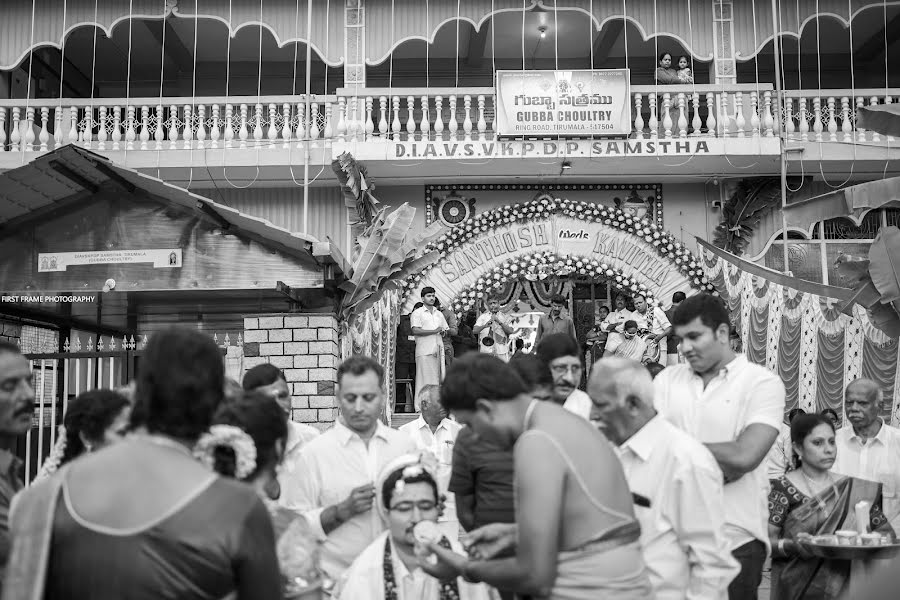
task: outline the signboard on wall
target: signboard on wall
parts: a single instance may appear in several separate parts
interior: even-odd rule
[[[132,264],[149,263],[155,268],[178,268],[182,266],[182,251],[179,247],[172,249],[145,249],[101,251],[38,253],[38,272],[64,272],[69,266],[84,265],[109,264]]]
[[[630,74],[628,69],[609,70],[577,70],[565,71],[543,70],[497,70],[495,124],[499,136],[530,137],[557,136],[573,136],[578,137],[595,136],[630,135],[632,128],[629,86]]]

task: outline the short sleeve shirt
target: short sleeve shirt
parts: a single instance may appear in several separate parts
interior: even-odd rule
[[[512,448],[504,449],[500,445],[478,437],[467,426],[460,430],[453,451],[452,472],[448,491],[458,495],[475,495],[474,521],[476,527],[494,522],[507,523],[515,522],[513,475],[514,471]]]

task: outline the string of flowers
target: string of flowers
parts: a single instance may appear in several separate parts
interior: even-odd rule
[[[679,241],[671,234],[647,219],[640,219],[618,208],[565,199],[554,199],[548,196],[543,196],[522,204],[513,206],[507,205],[484,212],[470,220],[455,227],[426,246],[425,253],[435,251],[439,260],[469,241],[496,228],[517,223],[523,223],[546,219],[555,214],[560,214],[584,221],[600,223],[623,231],[640,238],[653,247],[660,256],[672,262],[675,267],[684,274],[694,288],[703,291],[715,292],[715,287],[706,276],[698,259]],[[400,284],[408,294],[417,287],[436,265],[432,266],[408,278]]]
[[[471,308],[487,294],[501,289],[508,282],[512,280],[525,279],[531,281],[543,280],[552,276],[564,277],[573,274],[611,281],[615,287],[632,295],[640,293],[646,297],[648,304],[656,304],[656,300],[644,284],[627,275],[621,270],[599,260],[567,255],[560,256],[551,251],[539,251],[518,258],[515,262],[511,262],[494,268],[479,277],[473,284],[462,290],[452,302],[454,312],[462,314]]]

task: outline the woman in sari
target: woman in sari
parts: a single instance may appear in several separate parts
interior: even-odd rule
[[[385,466],[376,483],[376,507],[387,528],[354,561],[339,583],[333,596],[338,600],[489,600],[492,591],[485,585],[468,582],[456,577],[440,581],[421,570],[416,553],[417,538],[424,538],[429,532],[440,546],[452,552],[465,552],[457,541],[442,537],[435,524],[443,506],[439,496],[436,475],[438,466],[428,454],[402,456]]]
[[[880,484],[855,478],[840,476],[830,472],[836,456],[835,433],[832,422],[821,414],[803,414],[795,417],[790,426],[793,449],[800,462],[799,468],[771,481],[769,500],[769,530],[772,546],[772,600],[830,600],[839,598],[846,592],[849,580],[851,563],[846,561],[827,560],[811,556],[796,541],[804,536],[833,534],[839,530],[858,530],[854,508],[859,501],[867,501],[871,504],[869,528],[874,532],[893,532],[881,509],[882,496]]]
[[[286,600],[321,600],[323,579],[318,566],[319,551],[317,538],[303,516],[278,504],[271,490],[278,490],[276,472],[283,458],[288,435],[288,430],[284,412],[276,400],[262,393],[246,392],[242,397],[222,406],[216,414],[210,433],[198,442],[198,446],[206,449],[206,462],[212,465],[217,472],[227,477],[238,478],[252,486],[266,506],[272,519],[277,543],[276,547],[282,574],[282,586]],[[240,472],[243,451],[239,443],[216,443],[216,436],[221,426],[239,430],[248,436],[242,443],[255,449],[255,458],[252,471],[248,473]]]
[[[639,544],[640,527],[634,515],[631,495],[620,463],[606,437],[587,420],[554,403],[536,400],[515,370],[492,355],[472,354],[460,358],[452,365],[442,386],[441,403],[477,434],[484,434],[514,447],[516,523],[512,524],[489,524],[466,535],[471,559],[431,543],[426,549],[438,557],[437,565],[422,560],[422,568],[440,579],[462,575],[469,581],[483,581],[489,585],[542,599],[563,600],[645,600],[654,598]],[[512,550],[515,556],[496,559],[500,552]]]

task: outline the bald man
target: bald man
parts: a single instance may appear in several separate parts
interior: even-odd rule
[[[832,470],[840,474],[883,483],[883,510],[896,532],[900,522],[900,448],[900,431],[884,422],[880,415],[883,403],[883,391],[877,383],[869,379],[859,378],[850,383],[845,390],[845,409],[848,423],[836,432],[837,457]]]
[[[702,444],[658,415],[653,406],[654,387],[650,373],[640,362],[619,357],[603,358],[593,365],[587,392],[592,402],[591,416],[617,448],[631,492],[649,499],[649,507],[635,506],[635,512],[641,526],[641,545],[657,600],[725,600],[730,583],[740,570],[737,560],[731,555],[729,541],[725,533],[725,514],[722,472],[710,451]]]

